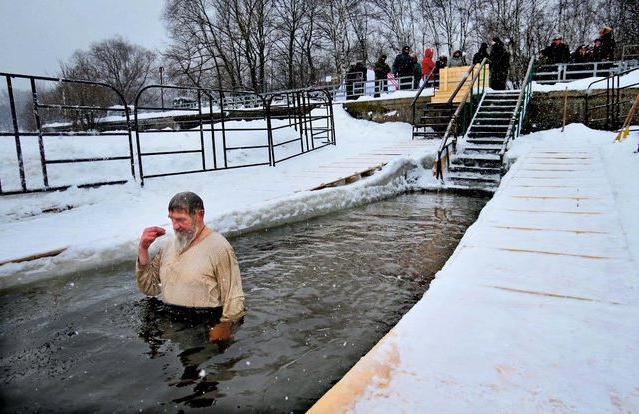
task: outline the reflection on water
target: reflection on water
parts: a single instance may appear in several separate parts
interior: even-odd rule
[[[9,411],[147,411],[172,412],[214,408],[219,411],[300,412],[308,408],[387,332],[424,293],[432,277],[450,255],[467,227],[474,221],[485,200],[461,196],[429,194],[411,194],[345,212],[253,234],[231,240],[239,258],[249,313],[231,341],[221,346],[207,341],[211,321],[169,314],[160,302],[144,297],[137,291],[130,263],[4,292],[0,298],[0,365],[3,409]]]

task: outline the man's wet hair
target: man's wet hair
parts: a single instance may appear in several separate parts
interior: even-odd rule
[[[168,211],[174,211],[181,210],[186,211],[190,215],[195,215],[199,211],[204,209],[203,200],[196,194],[192,192],[187,191],[175,194],[170,201],[168,207]]]

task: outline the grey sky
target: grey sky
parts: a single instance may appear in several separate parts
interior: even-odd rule
[[[163,49],[168,40],[161,16],[164,0],[0,0],[0,16],[2,20],[0,27],[0,71],[46,75],[54,75],[59,67],[58,61],[66,61],[76,49],[85,49],[93,42],[117,35],[150,49]]]

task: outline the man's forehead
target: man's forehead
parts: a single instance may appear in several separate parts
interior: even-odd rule
[[[188,211],[187,209],[179,208],[175,208],[177,209],[172,209],[168,210],[169,217],[174,216],[172,217],[179,216],[189,216]]]

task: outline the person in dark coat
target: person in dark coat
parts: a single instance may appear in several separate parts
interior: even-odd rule
[[[397,78],[406,77],[411,77],[411,78],[401,79],[397,79],[400,83],[400,89],[410,89],[412,83],[412,77],[414,73],[414,64],[410,56],[410,46],[404,46],[401,53],[397,55],[393,63],[392,68],[393,72]]]
[[[435,81],[439,81],[440,77],[440,70],[447,67],[448,61],[448,59],[446,55],[442,54],[435,63],[435,71],[433,72],[433,76]]]
[[[613,32],[613,28],[606,26],[601,29],[599,33],[600,35],[599,39],[601,42],[600,56],[601,60],[614,61],[615,57],[615,42]]]
[[[505,90],[510,64],[510,55],[499,37],[494,37],[491,42],[492,46],[489,54],[490,66],[490,88],[497,90]]]
[[[473,59],[472,61],[473,65],[478,64],[480,64],[484,58],[488,58],[489,57],[488,50],[488,44],[484,42],[482,42],[480,47],[477,53],[474,54]]]
[[[572,63],[589,63],[591,58],[590,51],[587,45],[580,45],[573,53],[571,59]]]
[[[374,66],[375,78],[375,92],[374,97],[380,97],[380,91],[387,92],[387,75],[391,72],[391,68],[389,66],[386,62],[387,56],[383,53],[378,59]]]
[[[601,44],[601,40],[598,38],[593,40],[593,45],[592,49],[590,53],[591,62],[600,62],[602,59]]]
[[[364,64],[360,60],[354,64],[350,66],[348,71],[346,75],[346,99],[356,99],[364,94],[366,77],[367,75],[367,69]]]
[[[570,51],[568,45],[564,44],[561,36],[558,36],[553,39],[552,43],[541,51],[541,56],[545,59],[545,64],[552,65],[563,63],[570,63]]]

